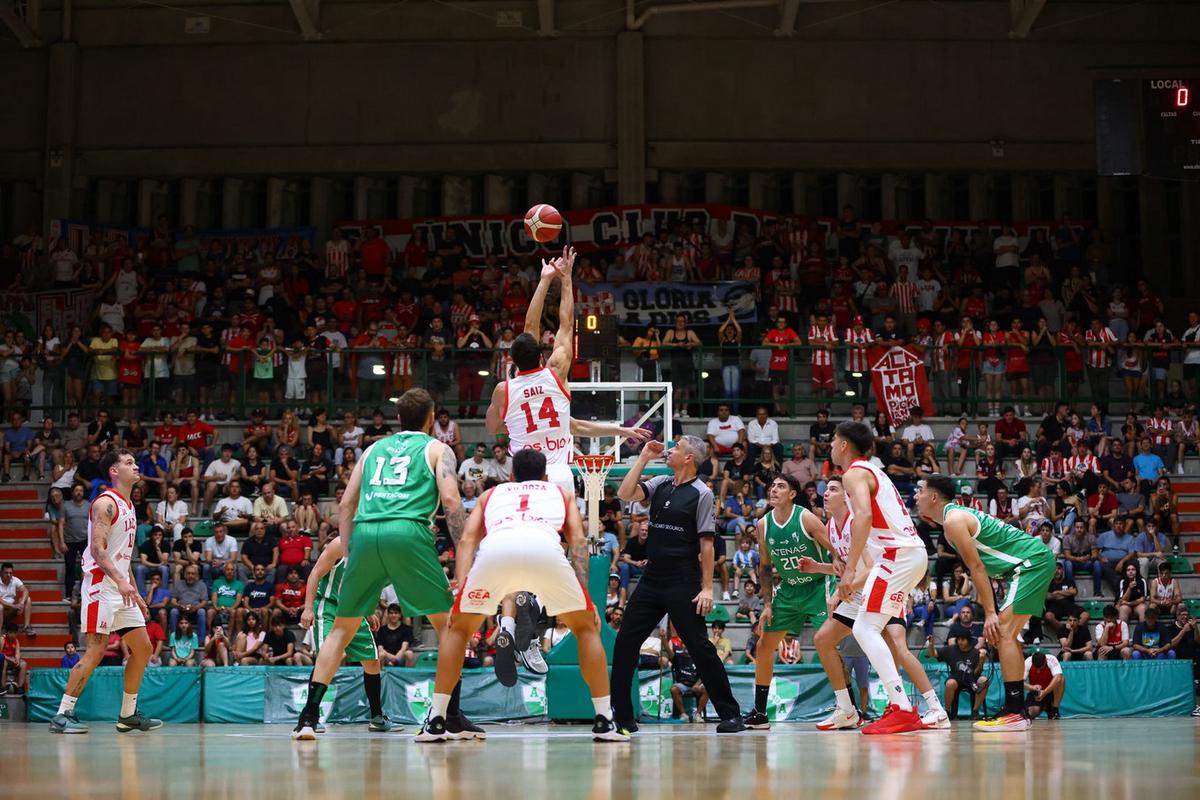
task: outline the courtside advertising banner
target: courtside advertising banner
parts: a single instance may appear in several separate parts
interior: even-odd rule
[[[909,420],[912,408],[919,406],[927,417],[936,414],[923,360],[919,354],[907,347],[894,346],[890,348],[874,347],[868,349],[868,362],[870,366],[872,383],[879,410],[885,413],[893,426],[901,425]]]

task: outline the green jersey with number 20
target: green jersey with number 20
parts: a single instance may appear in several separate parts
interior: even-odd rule
[[[439,494],[435,477],[427,459],[427,449],[434,439],[424,433],[408,431],[391,435],[373,444],[363,456],[359,500],[355,522],[377,522],[389,520],[408,520],[431,524],[439,502]]]

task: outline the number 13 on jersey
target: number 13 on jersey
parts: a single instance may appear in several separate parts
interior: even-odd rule
[[[411,456],[394,456],[390,458],[382,457],[374,457],[375,465],[369,485],[374,486],[402,486],[407,480],[409,467],[411,460]],[[385,466],[391,466],[392,476],[383,477]]]

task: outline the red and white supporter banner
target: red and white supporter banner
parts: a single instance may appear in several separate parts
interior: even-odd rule
[[[899,425],[909,420],[912,407],[920,406],[926,417],[934,415],[935,411],[924,363],[920,355],[906,347],[894,346],[890,348],[876,347],[868,349],[868,355],[874,392],[879,410],[888,416],[890,424]]]

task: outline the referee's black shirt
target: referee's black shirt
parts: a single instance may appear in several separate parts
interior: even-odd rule
[[[649,504],[647,548],[648,565],[645,573],[647,577],[660,578],[683,573],[691,575],[699,573],[700,538],[715,536],[714,501],[712,491],[698,478],[689,483],[675,485],[673,475],[659,475],[639,483]]]

